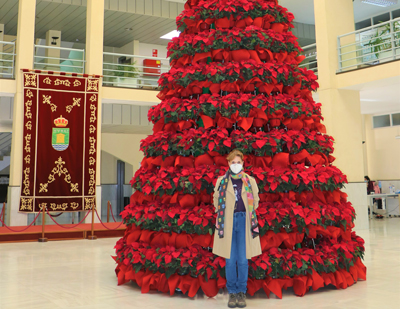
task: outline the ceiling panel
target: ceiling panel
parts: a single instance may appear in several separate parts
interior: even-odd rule
[[[112,39],[116,35],[120,34],[127,30],[124,28],[132,27],[136,27],[140,26],[140,22],[145,21],[147,17],[143,15],[139,15],[127,13],[115,12],[112,16],[105,18],[104,25],[104,35],[106,40]]]
[[[12,1],[0,0],[0,23],[5,24],[5,34],[11,35],[15,36],[17,32],[18,10],[18,1]]]
[[[42,5],[39,10],[38,6],[36,12],[36,17],[35,34],[39,31],[43,31],[44,28],[44,32],[46,31],[48,22],[53,19],[54,14],[53,16],[52,14],[53,12],[57,12],[57,8],[63,4],[53,3],[49,3],[49,4],[44,6]]]
[[[47,23],[37,23],[35,31],[38,33],[42,33],[44,28],[46,32],[49,28],[52,30],[57,30],[61,31],[65,27],[68,22],[68,16],[76,16],[76,12],[81,8],[77,6],[67,5],[59,5],[45,21]],[[44,15],[41,13],[39,13],[39,9],[37,16]],[[41,18],[36,19],[39,21]],[[86,10],[83,11],[86,12]]]

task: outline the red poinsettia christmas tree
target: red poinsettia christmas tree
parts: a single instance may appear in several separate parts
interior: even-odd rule
[[[245,172],[255,177],[260,190],[260,204],[257,212],[263,254],[249,261],[248,293],[252,295],[260,288],[281,298],[283,288],[293,287],[297,296],[330,284],[340,288],[345,288],[366,277],[366,270],[361,261],[364,253],[364,241],[352,231],[355,211],[340,190],[346,182],[346,176],[332,164],[333,138],[326,134],[322,120],[320,104],[314,102],[311,94],[318,86],[314,72],[299,68],[301,49],[291,31],[293,15],[273,0],[188,0],[184,12],[176,19],[180,35],[168,45],[171,69],[159,79],[161,103],[150,110],[149,118],[154,124],[154,134],[140,142],[145,156],[131,183],[136,191],[122,214],[127,227],[125,235],[116,245],[116,253],[118,284],[133,280],[146,292],[153,289],[173,294],[177,288],[193,297],[200,287],[207,296],[214,296],[225,284],[225,260],[212,254],[214,226],[216,217],[212,200],[212,192],[218,176],[224,175],[228,168],[225,156],[233,149],[240,149],[245,155]]]

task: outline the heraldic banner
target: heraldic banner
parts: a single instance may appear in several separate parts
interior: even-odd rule
[[[57,75],[24,72],[24,130],[22,180],[20,204],[19,211],[28,213],[39,212],[44,206],[50,211],[82,211],[91,209],[95,205],[96,183],[97,125],[99,79],[86,77],[70,77]]]

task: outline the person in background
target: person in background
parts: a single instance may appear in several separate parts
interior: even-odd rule
[[[380,194],[381,192],[378,181],[375,181],[373,186],[374,190],[374,194]],[[377,202],[377,209],[382,209],[382,200],[381,198],[377,198],[373,200]],[[378,214],[377,213],[376,218],[382,219],[384,217],[380,214]]]
[[[216,226],[214,236],[213,253],[226,259],[226,265],[225,269],[227,282],[226,286],[229,294],[228,307],[233,308],[237,307],[242,308],[246,307],[246,296],[248,276],[248,259],[262,254],[257,217],[255,212],[259,203],[258,187],[255,179],[244,172],[243,165],[244,154],[238,150],[233,150],[227,157],[229,168],[225,175],[218,178],[214,191],[213,201],[217,214]]]
[[[367,195],[370,195],[373,191],[374,193],[373,183],[368,176],[364,176],[364,182],[366,183],[367,189]],[[371,210],[373,214],[377,214],[373,212],[373,204],[372,206],[368,208],[368,214],[370,214]]]
[[[368,176],[365,176],[364,179],[364,181],[367,185],[367,194],[369,195],[374,192],[374,185],[373,183]]]

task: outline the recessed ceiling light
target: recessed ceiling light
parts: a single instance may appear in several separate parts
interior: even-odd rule
[[[394,5],[398,3],[398,0],[362,0],[363,4],[364,3],[370,4],[382,7],[388,7]]]
[[[180,33],[179,31],[175,30],[172,31],[160,37],[162,39],[166,39],[170,40],[176,37],[179,37]]]

